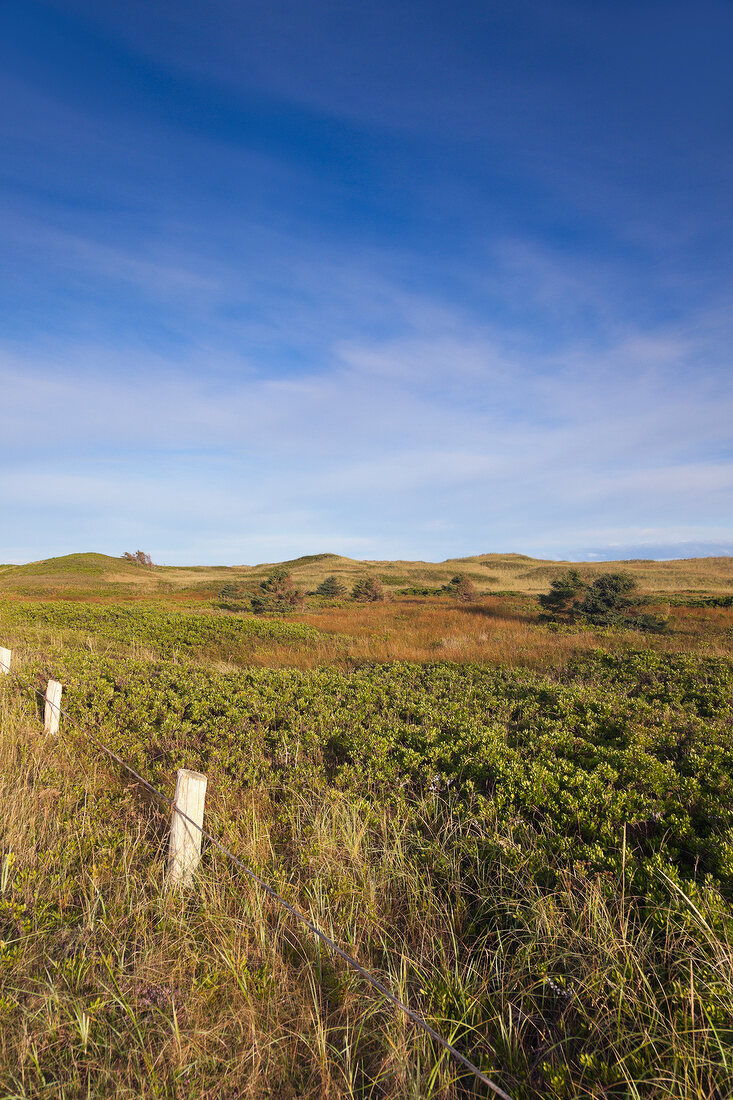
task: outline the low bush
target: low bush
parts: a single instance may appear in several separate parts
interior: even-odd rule
[[[276,642],[314,642],[319,636],[318,631],[307,625],[254,618],[235,618],[228,615],[207,614],[166,610],[154,606],[102,605],[58,601],[53,603],[21,603],[5,604],[0,607],[0,622],[9,624],[26,624],[74,632],[78,645],[88,639],[104,646],[116,644],[122,649],[143,645],[164,658],[178,655],[227,657],[238,655],[254,639],[269,639]]]
[[[601,574],[588,586],[577,570],[571,569],[551,582],[550,593],[539,595],[538,599],[543,611],[540,620],[573,622],[603,628],[620,628],[659,633],[663,633],[667,627],[667,620],[648,613],[634,613],[634,609],[645,604],[645,599],[636,600],[629,595],[636,589],[636,581],[628,573],[618,572]]]
[[[315,591],[316,595],[331,599],[338,599],[342,598],[346,595],[347,589],[345,585],[334,575],[330,575],[321,582]]]
[[[381,581],[375,577],[365,577],[356,581],[351,592],[351,598],[358,602],[377,602],[384,599],[384,590]]]
[[[251,602],[252,610],[257,614],[268,612],[276,612],[281,613],[296,610],[302,607],[305,601],[304,593],[296,586],[290,573],[283,569],[276,569],[261,583],[258,591],[252,595]]]

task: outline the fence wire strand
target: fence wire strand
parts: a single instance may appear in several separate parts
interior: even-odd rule
[[[260,876],[220,842],[216,837],[192,819],[176,805],[175,800],[162,792],[141,775],[118,754],[82,725],[63,707],[48,700],[40,689],[13,670],[12,675],[32,691],[49,706],[70,722],[72,726],[94,745],[133,777],[148,791],[168,806],[190,825],[194,827],[206,840],[245,873],[257,886],[295,918],[361,977],[468,1070],[492,1092],[502,1100],[512,1100],[511,1096],[485,1074],[422,1017],[406,1005],[380,981],[311,921],[308,917],[284,898]]]

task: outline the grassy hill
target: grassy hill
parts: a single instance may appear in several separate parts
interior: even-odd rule
[[[334,574],[350,586],[359,575],[377,575],[388,589],[396,590],[404,586],[440,586],[458,572],[466,573],[483,594],[509,591],[531,595],[547,590],[551,580],[573,564],[588,581],[602,572],[621,569],[633,574],[642,593],[684,593],[725,595],[733,593],[733,557],[699,558],[656,562],[645,560],[571,563],[536,559],[518,554],[486,554],[437,562],[415,561],[361,561],[328,553],[309,555],[279,563],[264,563],[254,566],[155,566],[150,568],[98,553],[78,553],[21,565],[0,565],[0,593],[32,598],[209,599],[226,583],[261,579],[277,566],[288,568],[299,585],[312,590],[329,574]]]

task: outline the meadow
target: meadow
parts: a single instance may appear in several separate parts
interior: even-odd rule
[[[126,584],[96,560],[11,568],[0,574],[0,643],[14,650],[13,672],[0,683],[2,872],[0,882],[0,1096],[7,1097],[453,1097],[486,1096],[486,1090],[289,918],[216,850],[206,848],[197,889],[184,893],[165,890],[168,811],[96,750],[84,730],[99,738],[168,795],[182,765],[207,772],[207,828],[516,1098],[634,1097],[719,1098],[733,1096],[733,608],[704,602],[732,593],[727,562],[639,564],[644,595],[669,618],[664,634],[541,622],[535,596],[513,582],[472,602],[398,596],[370,605],[318,601],[288,616],[254,616],[220,610],[211,578],[192,571],[183,585],[157,592],[158,571]],[[43,738],[35,693],[51,675],[63,681],[68,715],[58,739]],[[404,563],[394,563],[394,587],[429,583]],[[335,564],[315,558],[302,565],[315,585]]]

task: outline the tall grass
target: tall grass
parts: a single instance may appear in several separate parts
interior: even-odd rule
[[[57,742],[42,738],[35,701],[10,676],[0,684],[0,943],[0,1097],[38,1098],[107,1096],[193,1098],[328,1097],[453,1098],[484,1095],[482,1088],[317,943],[216,851],[206,851],[197,888],[187,893],[166,891],[163,880],[167,816],[69,729]],[[667,902],[653,911],[630,892],[625,876],[596,875],[548,863],[551,838],[542,826],[472,821],[437,793],[413,805],[386,806],[337,792],[317,794],[284,786],[268,793],[210,791],[208,823],[246,861],[518,1098],[634,1097],[712,1100],[733,1094],[733,966],[730,910],[710,884],[690,895],[676,880],[659,871]]]
[[[405,661],[448,660],[456,662],[523,666],[541,669],[562,667],[577,657],[599,648],[617,652],[643,647],[664,653],[703,652],[712,656],[733,656],[733,608],[670,608],[668,633],[660,635],[641,634],[630,630],[590,629],[579,626],[558,628],[538,623],[538,609],[533,600],[486,597],[475,603],[462,604],[443,600],[404,600],[358,606],[349,605],[298,615],[298,620],[335,636],[327,656],[328,643],[321,641],[320,648],[300,653],[295,662],[302,667],[315,667],[306,661],[346,664],[367,661]]]

